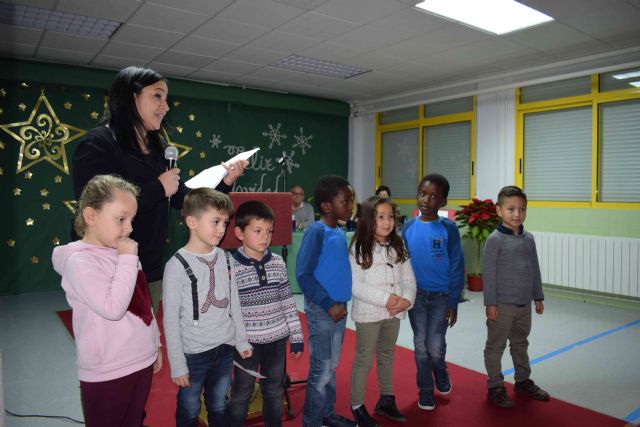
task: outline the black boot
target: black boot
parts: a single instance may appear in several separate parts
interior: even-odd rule
[[[352,409],[353,416],[358,427],[380,427],[376,420],[371,417],[363,404],[356,409]]]
[[[375,408],[375,413],[386,417],[392,420],[402,422],[406,422],[407,418],[400,413],[397,408],[395,402],[395,397],[392,395],[381,395],[379,400]]]

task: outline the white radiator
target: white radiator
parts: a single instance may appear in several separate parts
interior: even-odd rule
[[[542,282],[577,289],[596,291],[625,296],[640,297],[640,239],[566,234],[531,231],[535,238],[542,277]]]

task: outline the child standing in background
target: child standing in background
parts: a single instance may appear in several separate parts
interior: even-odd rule
[[[62,284],[67,300],[73,311],[73,330],[75,338],[82,404],[86,426],[91,427],[138,427],[142,425],[144,409],[150,390],[153,374],[162,368],[162,354],[159,350],[159,331],[151,309],[151,300],[146,279],[139,262],[137,242],[129,238],[137,208],[138,188],[121,178],[109,175],[97,175],[88,182],[80,195],[74,230],[83,239],[54,249],[52,259],[55,270],[62,276]]]
[[[401,414],[396,407],[392,381],[392,372],[395,346],[400,327],[400,320],[406,316],[406,312],[414,303],[416,292],[415,278],[403,240],[395,231],[396,206],[387,198],[373,196],[364,201],[355,234],[351,243],[349,258],[351,267],[353,287],[353,302],[351,315],[356,325],[356,347],[351,379],[351,394],[350,399],[354,418],[359,427],[378,427],[377,423],[369,414],[364,404],[366,380],[374,355],[376,356],[380,396],[375,408],[376,413],[396,421],[406,422],[406,417]]]
[[[236,284],[232,272],[230,256],[217,246],[224,235],[233,207],[229,197],[208,187],[191,190],[184,199],[183,214],[189,233],[189,240],[166,264],[163,282],[164,327],[172,380],[178,386],[176,420],[176,427],[196,427],[201,406],[200,396],[204,390],[209,426],[228,427],[230,423],[227,395],[231,382],[234,352],[236,348],[242,358],[251,357],[252,349],[247,340]]]
[[[452,385],[445,360],[447,327],[453,327],[457,319],[457,308],[464,283],[464,261],[458,228],[455,222],[438,216],[438,210],[446,205],[450,187],[448,180],[440,174],[429,174],[422,179],[418,187],[417,204],[421,215],[404,224],[402,234],[407,245],[418,288],[414,307],[408,312],[414,335],[414,344],[419,394],[418,407],[424,410],[435,410],[434,385],[442,396],[451,393]]]
[[[235,361],[246,369],[259,372],[266,377],[259,380],[263,399],[262,415],[266,427],[277,427],[282,425],[282,408],[283,382],[285,373],[286,343],[288,336],[291,340],[290,350],[294,358],[298,358],[303,350],[304,338],[295,303],[290,288],[286,266],[282,257],[269,251],[273,231],[275,216],[272,209],[263,202],[249,201],[239,206],[235,215],[235,235],[243,244],[234,254],[234,269],[248,340],[253,347],[253,353],[251,357],[243,359],[236,354]],[[243,370],[235,367],[230,406],[231,426],[243,427],[254,390],[256,378]]]
[[[337,227],[337,220],[347,221],[352,214],[353,202],[353,194],[348,181],[342,177],[327,175],[318,179],[313,192],[315,204],[321,215],[321,219],[311,224],[304,234],[297,257],[296,276],[305,297],[305,312],[308,324],[310,365],[308,374],[302,423],[304,427],[355,427],[353,421],[336,414],[334,408],[336,397],[335,371],[339,362],[347,314],[346,304],[351,298],[351,288],[352,284],[345,233]]]
[[[534,400],[549,401],[549,394],[540,388],[529,378],[531,371],[528,354],[528,338],[531,328],[531,300],[535,302],[536,313],[542,314],[544,310],[541,277],[534,237],[524,230],[523,224],[526,218],[527,197],[520,188],[513,186],[506,186],[499,192],[496,210],[498,215],[502,218],[502,223],[488,238],[485,245],[483,267],[484,291],[484,302],[486,309],[488,334],[484,354],[484,360],[488,375],[488,399],[498,407],[508,408],[513,406],[513,402],[507,394],[503,382],[504,378],[501,371],[501,360],[508,339],[515,370],[515,391],[527,395]]]

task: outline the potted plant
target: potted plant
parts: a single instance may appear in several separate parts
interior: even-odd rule
[[[468,284],[469,291],[482,291],[482,274],[481,270],[482,262],[482,251],[484,243],[491,233],[497,228],[500,223],[500,219],[496,211],[496,206],[491,199],[481,200],[477,198],[473,198],[469,204],[461,206],[455,213],[455,218],[458,223],[459,228],[466,228],[466,232],[461,236],[475,242],[477,253],[476,267],[475,271],[467,274]]]

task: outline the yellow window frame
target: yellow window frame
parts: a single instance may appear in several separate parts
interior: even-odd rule
[[[424,150],[424,130],[426,127],[460,122],[470,122],[471,126],[471,147],[469,167],[470,172],[469,199],[448,199],[448,205],[460,205],[468,203],[475,194],[476,182],[476,98],[474,95],[473,100],[473,110],[469,112],[459,113],[441,116],[424,118],[424,103],[418,106],[419,110],[418,119],[414,120],[393,123],[381,125],[381,113],[377,113],[376,118],[376,150],[375,154],[376,170],[375,181],[376,187],[382,184],[381,177],[382,147],[381,149],[382,134],[386,132],[414,129],[418,130],[418,178],[424,177],[424,166],[423,162]],[[406,204],[415,203],[415,198],[394,198],[395,202]]]
[[[640,202],[603,202],[598,200],[599,160],[600,149],[599,142],[599,115],[600,105],[612,102],[631,100],[640,100],[640,89],[626,89],[603,92],[599,92],[599,74],[591,75],[591,94],[525,103],[520,103],[520,87],[516,91],[516,98],[515,102],[516,110],[516,140],[514,166],[515,184],[522,188],[524,184],[523,168],[524,162],[524,130],[523,126],[525,114],[586,106],[590,106],[592,114],[592,131],[591,200],[582,202],[573,202],[530,200],[528,204],[534,207],[549,207],[572,208],[607,209],[640,210]]]

